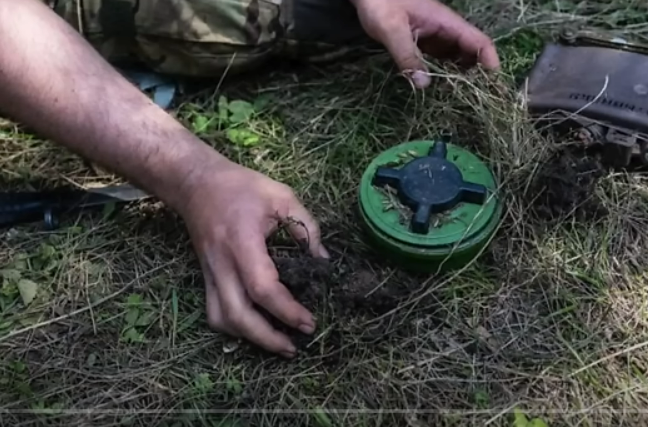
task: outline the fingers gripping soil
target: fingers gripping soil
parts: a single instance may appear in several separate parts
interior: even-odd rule
[[[235,234],[232,244],[232,250],[240,254],[237,258],[237,270],[250,299],[287,325],[293,328],[302,328],[315,329],[311,313],[296,301],[285,287],[279,280],[279,276],[275,266],[266,249],[266,243],[262,233],[250,233],[240,229]],[[251,263],[246,263],[246,259],[255,260]]]

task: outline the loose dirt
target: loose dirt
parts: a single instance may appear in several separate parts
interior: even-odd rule
[[[399,285],[395,280],[386,280],[385,273],[380,274],[360,265],[359,262],[350,259],[324,260],[303,256],[304,257],[278,258],[274,259],[279,272],[281,281],[290,290],[297,300],[308,307],[313,307],[322,303],[325,298],[340,312],[364,310],[374,313],[382,313],[396,307],[400,299],[406,297],[407,285]]]
[[[331,260],[317,259],[312,257],[303,250],[295,249],[285,249],[287,245],[281,245],[281,249],[271,248],[271,254],[280,276],[280,280],[289,290],[297,301],[313,313],[326,313],[326,319],[318,319],[318,331],[312,336],[306,336],[286,326],[272,316],[266,313],[266,318],[279,330],[283,331],[291,337],[301,352],[306,351],[314,336],[326,330],[328,344],[339,341],[337,348],[341,347],[347,322],[363,318],[369,319],[375,318],[392,310],[418,290],[425,279],[408,274],[396,268],[384,268],[376,269],[376,261],[371,254],[362,254],[340,248],[337,239],[325,239],[324,243],[332,254]],[[378,325],[375,329],[362,334],[362,340],[376,340],[388,332],[388,325]],[[385,267],[385,259],[380,266]]]
[[[605,170],[598,158],[564,150],[560,150],[541,166],[535,178],[528,194],[535,212],[541,220],[549,221],[558,220],[574,217],[579,220],[594,220],[606,215],[607,210],[596,194],[595,189],[600,178],[604,176]]]

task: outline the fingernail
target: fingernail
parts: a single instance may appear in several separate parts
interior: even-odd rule
[[[314,325],[305,324],[301,324],[298,329],[303,333],[307,334],[311,334],[313,333],[315,329]]]
[[[294,358],[296,354],[296,350],[295,352],[283,351],[285,352],[281,352],[280,355],[286,358]]]
[[[431,80],[429,75],[426,73],[422,71],[418,70],[419,71],[415,71],[412,75],[412,79],[417,87],[421,89],[426,87],[430,84]]]
[[[323,258],[329,259],[330,257],[330,255],[326,248],[322,245],[320,245],[319,250],[320,256]]]

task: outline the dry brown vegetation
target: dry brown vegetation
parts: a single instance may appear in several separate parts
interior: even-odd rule
[[[454,1],[456,6],[497,39],[506,73],[496,81],[478,71],[465,74],[433,66],[434,84],[426,93],[416,93],[393,71],[390,59],[380,56],[318,69],[282,69],[254,79],[228,81],[217,93],[214,87],[187,98],[176,113],[206,141],[239,161],[293,186],[322,224],[325,242],[333,254],[333,265],[315,268],[288,239],[274,238],[271,247],[287,285],[317,312],[319,327],[314,337],[299,337],[300,356],[293,362],[269,355],[210,331],[205,325],[201,275],[181,221],[161,205],[146,203],[122,211],[86,214],[68,219],[58,231],[45,232],[36,225],[5,231],[0,244],[0,265],[3,283],[0,293],[0,424],[5,425],[50,425],[369,426],[512,425],[515,410],[552,426],[641,425],[647,397],[648,335],[646,276],[648,235],[648,181],[644,175],[604,172],[595,160],[567,150],[571,142],[540,135],[531,125],[512,78],[528,69],[543,42],[565,23],[621,29],[640,38],[648,34],[645,5],[635,2],[501,1]],[[408,275],[366,250],[354,213],[357,185],[364,166],[382,149],[409,140],[443,135],[483,156],[497,173],[507,208],[504,224],[486,253],[463,271],[430,277]],[[4,188],[26,188],[35,181],[40,185],[110,183],[116,178],[99,174],[76,156],[5,121],[0,130],[1,183]],[[235,145],[227,139],[227,131],[208,125],[221,96],[252,101],[264,98],[269,102],[245,123],[245,130],[261,137],[255,146]],[[35,298],[26,307],[18,290],[21,279],[37,287]]]

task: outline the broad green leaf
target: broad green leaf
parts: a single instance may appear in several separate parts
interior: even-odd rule
[[[142,296],[138,294],[130,294],[127,300],[127,304],[131,306],[139,306],[142,302]]]
[[[206,116],[202,115],[199,115],[194,118],[193,123],[193,129],[195,133],[200,133],[204,132],[208,129],[210,122],[210,121]]]
[[[255,146],[260,143],[260,136],[248,130],[244,129],[238,129],[234,128],[227,131],[227,136],[229,140],[233,143],[237,145],[246,147]]]
[[[142,334],[138,332],[135,328],[128,328],[125,332],[124,330],[123,336],[124,340],[128,342],[143,342],[144,338]]]
[[[139,317],[139,310],[135,307],[130,307],[126,315],[125,320],[128,326],[134,326],[136,323]]]
[[[231,114],[230,117],[230,121],[234,123],[239,123],[247,121],[254,113],[254,108],[252,104],[246,101],[240,100],[235,100],[229,103],[228,108]]]
[[[5,280],[1,289],[0,292],[1,295],[6,297],[10,299],[13,299],[19,292],[19,290],[16,284],[18,282],[13,282]]]
[[[53,257],[56,253],[56,249],[54,246],[46,244],[42,244],[40,250],[40,255],[42,259],[49,259]]]
[[[0,270],[0,274],[4,279],[17,282],[21,277],[21,271],[16,269],[2,269],[4,270]]]
[[[24,304],[26,307],[32,302],[36,295],[38,289],[38,285],[34,282],[30,280],[26,279],[22,279],[18,281],[17,286]]]
[[[533,418],[529,424],[529,427],[548,427],[548,426],[543,420],[538,418]]]
[[[528,419],[524,413],[520,410],[516,408],[515,410],[514,408],[514,416],[513,427],[527,427],[528,423],[529,423]]]
[[[13,268],[17,270],[23,270],[27,269],[27,264],[26,260],[28,257],[24,254],[20,254],[17,258],[12,264],[13,264]]]
[[[27,366],[24,362],[20,361],[14,361],[9,365],[11,365],[11,369],[16,373],[22,373],[26,371],[27,370]]]
[[[15,389],[19,392],[20,395],[25,397],[29,397],[33,396],[33,392],[30,387],[29,383],[25,382],[21,382],[19,383],[14,385]]]

